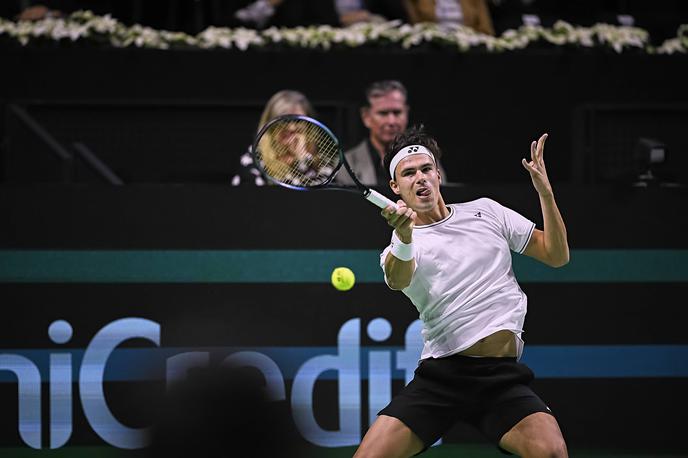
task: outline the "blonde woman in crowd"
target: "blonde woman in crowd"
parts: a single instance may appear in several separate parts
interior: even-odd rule
[[[283,90],[274,94],[267,103],[258,122],[257,133],[272,119],[286,114],[302,115],[313,117],[317,116],[307,97],[298,91],[290,90]],[[241,156],[238,172],[232,177],[231,186],[248,185],[263,186],[268,184],[254,164],[250,145],[248,151]],[[288,156],[272,157],[264,154],[267,168],[272,169],[279,168],[279,162],[290,163],[296,160],[304,162],[304,166],[307,166],[308,154],[306,146],[302,144],[288,132],[284,132],[284,137],[275,140],[289,143],[294,145],[293,154]],[[281,177],[285,181],[289,181],[288,177]]]

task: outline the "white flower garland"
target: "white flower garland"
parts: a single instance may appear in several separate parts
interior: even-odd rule
[[[98,16],[89,11],[78,11],[65,18],[48,18],[33,22],[0,20],[0,37],[10,37],[26,47],[30,42],[47,39],[55,41],[68,40],[73,42],[83,40],[107,43],[114,47],[131,47],[165,49],[185,47],[234,49],[245,51],[252,48],[281,47],[328,50],[334,47],[353,48],[369,45],[380,46],[388,45],[408,49],[426,44],[433,44],[463,52],[479,47],[490,52],[499,52],[523,49],[540,42],[558,46],[611,49],[618,53],[633,49],[656,54],[688,53],[688,24],[682,25],[677,32],[677,37],[667,40],[659,47],[650,46],[648,32],[640,28],[599,24],[589,27],[575,26],[560,20],[551,28],[536,26],[523,26],[516,30],[508,30],[498,37],[481,34],[467,27],[442,28],[434,24],[403,24],[398,21],[356,24],[345,29],[328,26],[285,28],[270,28],[260,31],[243,28],[224,28],[210,27],[195,36],[179,32],[161,31],[139,25],[128,27],[108,15]]]

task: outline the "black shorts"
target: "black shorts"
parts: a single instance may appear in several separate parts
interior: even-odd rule
[[[492,442],[498,445],[503,435],[525,417],[536,412],[551,413],[548,407],[532,390],[529,385],[534,377],[533,372],[514,358],[502,357],[471,357],[458,355],[443,358],[423,360],[417,368],[413,380],[378,414],[398,418],[423,441],[426,449],[436,442],[457,422],[466,422],[476,427]]]

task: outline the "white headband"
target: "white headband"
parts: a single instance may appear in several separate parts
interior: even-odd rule
[[[391,178],[394,179],[395,175],[395,171],[397,166],[402,160],[411,155],[422,154],[428,155],[436,163],[434,156],[427,148],[421,145],[409,145],[404,147],[395,154],[391,161],[389,170]]]

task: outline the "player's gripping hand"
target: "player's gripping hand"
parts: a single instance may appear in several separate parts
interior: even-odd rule
[[[398,200],[396,209],[391,205],[382,210],[381,214],[390,226],[394,228],[400,240],[405,243],[411,243],[413,230],[417,216],[415,211],[406,205],[406,203],[402,200]]]

